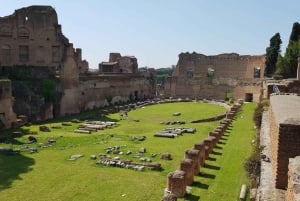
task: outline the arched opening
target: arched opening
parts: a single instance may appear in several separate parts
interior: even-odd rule
[[[24,27],[20,27],[22,28],[19,28],[18,33],[18,37],[20,38],[24,38],[25,39],[29,38],[30,33],[28,29]]]

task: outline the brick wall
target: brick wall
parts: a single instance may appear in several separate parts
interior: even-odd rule
[[[288,180],[288,186],[286,196],[286,201],[295,201],[300,200],[300,156],[297,157],[289,159],[289,163]]]
[[[288,114],[281,114],[283,115],[287,115],[286,121],[282,122],[278,121],[278,115],[274,115],[274,111],[278,108],[274,108],[271,101],[271,105],[269,109],[270,117],[270,129],[271,151],[271,157],[273,172],[275,180],[275,187],[279,189],[286,189],[288,181],[288,168],[289,158],[291,158],[300,155],[300,126],[295,120],[288,118]]]

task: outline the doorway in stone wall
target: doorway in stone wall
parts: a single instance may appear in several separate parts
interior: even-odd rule
[[[253,93],[246,93],[245,96],[245,102],[253,102]]]
[[[138,91],[134,91],[134,97],[136,102],[138,99],[138,94],[139,96]]]

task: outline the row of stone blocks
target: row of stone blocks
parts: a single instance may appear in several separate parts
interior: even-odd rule
[[[209,157],[209,154],[211,154],[214,148],[225,132],[231,124],[234,117],[238,111],[241,105],[234,105],[228,113],[227,118],[220,122],[219,126],[215,130],[210,132],[207,138],[200,142],[195,143],[193,149],[186,150],[184,155],[184,159],[181,161],[179,169],[172,172],[168,174],[167,189],[163,198],[161,201],[173,201],[177,200],[177,197],[184,197],[186,193],[186,187],[192,185],[194,181],[194,176],[199,175],[200,171],[200,168],[204,166],[205,162]]]

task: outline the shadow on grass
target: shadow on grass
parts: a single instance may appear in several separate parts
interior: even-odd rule
[[[192,194],[188,194],[184,196],[184,200],[189,201],[199,201],[200,200],[200,196],[197,196]]]
[[[223,149],[223,147],[217,145],[214,147],[215,149],[220,149],[220,150]],[[223,144],[223,143],[219,143],[220,141],[218,142],[218,144]],[[225,143],[224,143],[225,144]]]
[[[195,181],[192,186],[203,189],[208,189],[209,187],[209,185],[207,184],[202,183],[198,181]]]
[[[222,153],[221,152],[217,152],[213,150],[211,153],[213,155],[222,155]]]
[[[216,161],[216,158],[210,157],[209,156],[207,160],[212,161]]]
[[[21,180],[20,175],[21,174],[26,173],[32,170],[31,166],[35,164],[34,159],[25,156],[20,154],[7,155],[7,154],[0,153],[0,192],[6,189],[11,187],[12,183],[16,180]]]
[[[226,143],[222,141],[218,141],[218,143],[216,144],[225,145]],[[220,138],[222,139],[220,140],[224,140],[224,139]],[[225,141],[226,140],[227,140],[226,138]]]
[[[212,174],[201,172],[199,175],[199,177],[211,179],[215,179],[216,176]]]
[[[205,163],[204,166],[205,168],[215,170],[220,170],[221,168],[221,167],[213,165],[212,165]]]

